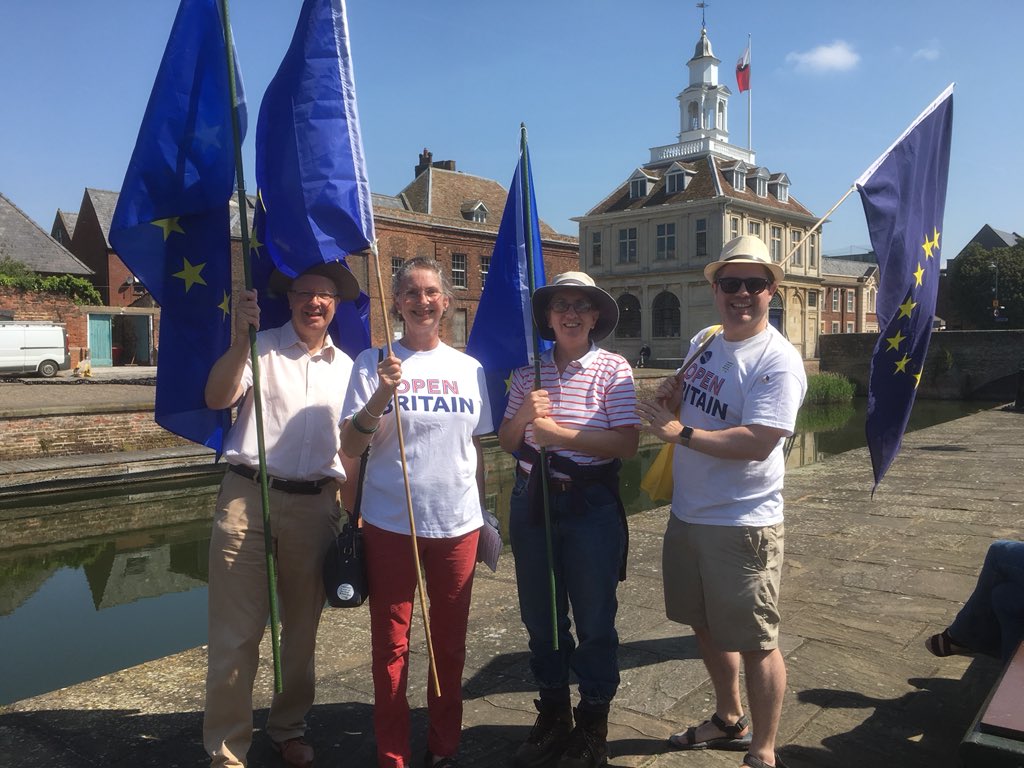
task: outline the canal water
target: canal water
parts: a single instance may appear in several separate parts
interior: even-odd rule
[[[109,491],[36,498],[17,507],[0,501],[0,706],[206,643],[209,521],[216,495],[216,475],[207,477],[144,485],[116,495]],[[864,401],[852,405],[802,411],[796,436],[787,444],[790,469],[864,445]],[[506,512],[513,481],[512,459],[495,447],[487,451],[488,504],[500,518]],[[639,488],[639,482],[661,445],[648,441],[622,471],[624,501],[630,513],[656,507]],[[996,405],[982,402],[918,401],[909,426],[910,431],[946,421]],[[864,484],[871,483],[870,463],[865,461]]]

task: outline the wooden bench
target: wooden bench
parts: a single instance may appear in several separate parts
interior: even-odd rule
[[[1005,668],[974,722],[961,743],[960,754],[965,768],[1024,768],[1024,643],[1023,641]]]

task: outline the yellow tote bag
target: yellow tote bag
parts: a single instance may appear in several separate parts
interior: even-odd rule
[[[671,442],[663,445],[651,466],[642,479],[640,485],[641,489],[645,491],[653,501],[671,501],[673,493],[673,478],[672,474],[675,443]],[[713,338],[722,329],[721,324],[709,328],[702,339],[698,348],[680,369],[685,371],[710,343]]]
[[[653,501],[668,501],[672,500],[673,487],[672,468],[675,443],[665,443],[660,450],[650,468],[644,476],[640,484],[641,489],[645,491]]]

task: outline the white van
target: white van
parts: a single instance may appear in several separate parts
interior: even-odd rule
[[[65,327],[56,323],[7,321],[0,323],[0,374],[23,373],[36,372],[46,378],[55,376],[58,371],[70,369],[70,358]]]

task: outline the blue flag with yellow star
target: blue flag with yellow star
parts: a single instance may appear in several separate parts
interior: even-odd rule
[[[511,183],[485,283],[465,352],[479,362],[484,369],[495,428],[499,425],[507,405],[511,373],[514,369],[530,364],[535,349],[543,351],[551,347],[551,343],[536,336],[531,307],[531,293],[526,246],[528,237],[532,239],[532,252],[534,289],[544,286],[546,281],[531,168],[525,143]]]
[[[290,45],[262,100],[256,130],[256,176],[260,192],[257,216],[262,218],[254,255],[259,259],[268,253],[276,268],[293,277],[320,262],[344,260],[347,255],[366,250],[374,240],[372,202],[361,139],[345,2],[341,0],[304,0]],[[364,291],[356,302],[339,303],[330,332],[335,343],[353,357],[369,345],[369,300]],[[261,324],[270,328],[280,317],[280,307],[275,307],[259,282],[253,282],[260,295],[261,313],[270,311]]]
[[[949,163],[953,113],[952,84],[918,118],[896,142],[856,182],[864,208],[873,249],[877,254],[880,272],[876,310],[881,332],[873,353],[869,379],[866,430],[876,489],[899,450],[922,375],[933,323],[940,270],[940,251]]]
[[[115,252],[152,295],[161,308],[155,419],[165,429],[219,451],[229,420],[229,412],[206,409],[204,391],[209,370],[231,342],[230,306],[231,280],[229,205],[235,170],[225,33],[216,0],[182,0],[158,71],[111,224],[109,239]],[[240,108],[243,101],[240,81],[236,92]],[[244,108],[240,110],[244,133]]]

